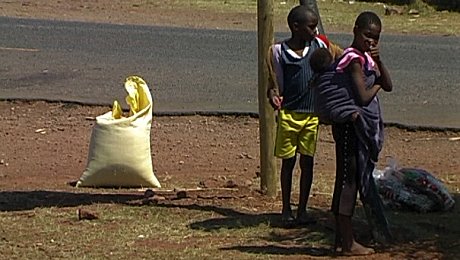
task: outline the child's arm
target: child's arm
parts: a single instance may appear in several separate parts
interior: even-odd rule
[[[272,45],[269,49],[269,54],[268,52],[266,63],[269,74],[268,84],[267,89],[267,97],[271,106],[276,110],[277,110],[281,109],[282,97],[280,97],[280,92],[274,67],[273,47]]]
[[[387,91],[388,92],[392,91],[393,87],[392,83],[391,78],[388,71],[384,65],[379,59],[376,63],[380,71],[380,77],[376,79],[376,84],[379,84],[383,90]]]
[[[361,106],[367,106],[377,93],[380,90],[381,86],[376,84],[369,88],[367,88],[364,80],[364,76],[361,64],[357,58],[351,61],[346,70],[351,74],[351,77],[355,87],[358,98],[357,103]]]

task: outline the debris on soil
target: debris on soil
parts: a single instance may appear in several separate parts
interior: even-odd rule
[[[78,220],[95,220],[99,218],[95,212],[91,212],[91,211],[79,208],[78,210],[77,208],[77,214]]]

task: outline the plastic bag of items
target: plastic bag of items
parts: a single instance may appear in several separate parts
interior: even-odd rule
[[[428,172],[422,169],[412,168],[399,168],[398,169],[394,163],[383,170],[374,170],[373,174],[379,194],[386,205],[392,208],[413,210],[421,213],[436,211],[449,211],[454,207],[455,203],[453,198],[441,181]]]
[[[151,156],[150,137],[153,107],[153,100],[146,82],[142,78],[135,76],[130,76],[125,81],[124,87],[128,93],[126,97],[126,101],[130,108],[129,114],[125,117],[119,103],[115,100],[111,111],[97,117],[92,132],[86,169],[77,183],[76,187],[159,187],[161,186],[154,173]]]

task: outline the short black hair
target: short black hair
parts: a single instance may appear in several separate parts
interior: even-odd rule
[[[325,71],[332,63],[333,59],[332,55],[328,49],[324,48],[320,48],[315,50],[312,54],[310,58],[310,65],[314,73],[321,73]]]
[[[369,11],[365,11],[365,12],[360,13],[356,19],[355,23],[355,27],[362,29],[368,28],[371,24],[381,27],[381,21],[378,15],[373,12]]]
[[[302,24],[306,22],[308,18],[316,18],[318,17],[316,13],[312,9],[302,5],[295,6],[297,7],[292,8],[288,15],[287,20],[289,28],[292,28],[292,25],[297,22],[298,24]]]

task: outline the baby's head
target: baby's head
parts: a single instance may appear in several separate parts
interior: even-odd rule
[[[330,67],[330,66],[333,62],[333,58],[329,50],[325,48],[319,48],[313,52],[310,58],[310,64],[311,68],[315,74],[318,74],[323,72]]]

